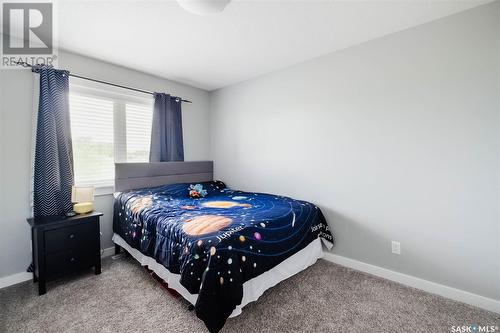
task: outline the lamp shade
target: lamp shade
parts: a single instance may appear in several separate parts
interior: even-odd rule
[[[93,202],[94,200],[94,187],[92,186],[73,186],[72,189],[72,202],[74,203],[89,202]]]

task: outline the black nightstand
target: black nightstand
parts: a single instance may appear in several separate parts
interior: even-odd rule
[[[100,235],[99,218],[104,214],[97,212],[91,212],[91,213],[78,215],[71,217],[49,217],[37,219],[33,218],[26,219],[31,227],[33,263],[33,281],[39,283],[39,294],[42,295],[46,293],[46,281],[59,277],[67,273],[72,272],[91,267],[94,267],[96,275],[101,273],[100,248]]]

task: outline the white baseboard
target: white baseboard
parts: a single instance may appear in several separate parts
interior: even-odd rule
[[[13,285],[30,280],[31,280],[33,276],[32,273],[25,272],[21,272],[15,274],[0,278],[0,289]]]
[[[433,282],[380,267],[337,255],[325,251],[324,259],[337,264],[393,281],[431,293],[439,295],[447,298],[465,303],[484,309],[498,313],[500,313],[500,301],[489,298]]]
[[[26,272],[21,272],[15,274],[4,277],[0,277],[0,289],[13,285],[33,279],[32,278],[32,273]],[[108,247],[110,248],[103,249],[101,254],[101,258],[109,257],[110,256],[114,255],[114,247]]]
[[[114,249],[114,245],[113,247],[106,248],[102,250],[101,257],[102,258],[108,257],[114,255],[115,247]]]

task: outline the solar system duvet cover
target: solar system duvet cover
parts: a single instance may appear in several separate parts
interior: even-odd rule
[[[333,238],[323,215],[319,208],[310,203],[276,195],[244,192],[229,189],[221,181],[201,183],[207,192],[204,198],[190,198],[189,191],[190,184],[176,184],[130,191],[119,194],[115,200],[113,228],[130,246],[151,257],[175,274],[181,274],[180,282],[191,294],[198,294],[195,310],[198,317],[202,319],[211,333],[219,331],[236,306],[242,302],[243,283],[274,267],[306,246],[318,237],[329,243],[333,243]]]

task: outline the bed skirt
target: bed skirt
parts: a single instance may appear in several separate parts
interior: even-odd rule
[[[303,249],[285,260],[270,270],[248,281],[243,284],[243,296],[241,304],[234,309],[230,317],[236,317],[241,313],[244,306],[256,300],[268,289],[274,286],[280,282],[304,270],[315,263],[318,259],[323,257],[323,251],[321,239],[317,238]],[[196,304],[198,294],[191,294],[185,287],[180,284],[180,274],[173,274],[162,265],[158,263],[155,259],[145,255],[125,242],[119,235],[115,233],[112,238],[113,242],[123,248],[143,266],[147,266],[168,284],[168,287],[175,290],[183,297],[192,304]]]

